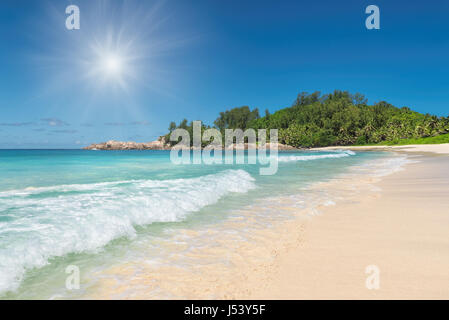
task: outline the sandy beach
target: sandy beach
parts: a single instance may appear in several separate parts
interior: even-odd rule
[[[290,226],[288,232],[293,232],[301,226],[305,234],[300,245],[292,249],[283,251],[276,259],[272,274],[265,289],[259,290],[244,298],[301,299],[449,299],[449,293],[449,239],[447,235],[447,226],[449,222],[449,157],[449,145],[431,145],[388,147],[397,151],[413,152],[419,162],[406,165],[405,170],[385,177],[373,184],[380,189],[376,194],[364,193],[355,199],[345,201],[334,206],[322,209],[322,214],[314,217],[305,225]],[[372,269],[367,273],[367,266],[377,266],[379,273],[379,288],[369,290],[366,286],[367,279],[372,273]]]
[[[416,152],[403,151],[411,161],[399,171],[382,177],[351,175],[329,182],[320,183],[313,187],[317,190],[331,190],[340,200],[335,204],[321,205],[308,212],[298,212],[297,218],[279,223],[273,228],[251,228],[250,224],[256,224],[257,217],[248,216],[243,220],[229,220],[218,229],[205,231],[209,243],[200,245],[186,256],[192,268],[169,266],[161,268],[132,262],[112,268],[101,274],[104,280],[98,283],[98,291],[87,298],[176,299],[395,299],[449,299],[449,239],[446,234],[449,223],[449,164],[447,145],[436,146],[412,147]],[[223,230],[245,230],[248,242],[236,241]],[[185,236],[198,239],[202,235],[197,231],[187,231],[178,235],[183,240]],[[297,210],[286,201],[284,210]],[[116,281],[117,277],[128,279],[125,284]]]
[[[419,145],[414,145],[392,146],[341,146],[333,147],[313,148],[313,150],[351,150],[368,151],[372,150],[395,151],[402,151],[424,153],[449,154],[449,144],[421,144]]]
[[[447,195],[449,188],[449,157],[445,156],[435,156],[423,155],[415,158],[421,162],[406,165],[406,170],[385,177],[375,185],[381,189],[375,196],[363,195],[356,200],[342,203],[330,208],[322,208],[323,214],[315,217],[306,224],[303,244],[295,249],[282,253],[276,261],[276,269],[266,290],[255,292],[250,298],[299,299],[449,299],[449,262],[447,228],[449,221],[449,199]],[[379,271],[379,289],[368,290],[365,284],[368,276],[365,272],[366,267],[372,265],[377,266]]]

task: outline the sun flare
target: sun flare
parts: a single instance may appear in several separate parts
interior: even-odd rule
[[[108,55],[105,59],[103,63],[103,68],[106,74],[111,75],[118,75],[121,73],[122,69],[122,61],[119,56],[112,55]]]
[[[117,85],[126,90],[128,87],[127,81],[132,73],[132,67],[129,62],[130,59],[126,53],[121,52],[119,53],[120,50],[113,50],[106,48],[98,47],[94,52],[96,58],[91,60],[88,76],[97,82],[108,86],[113,85]]]

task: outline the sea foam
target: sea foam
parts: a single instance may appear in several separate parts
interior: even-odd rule
[[[307,161],[324,159],[335,158],[339,158],[348,157],[356,154],[356,153],[350,150],[346,150],[342,151],[338,150],[338,151],[330,153],[331,154],[310,155],[303,155],[299,156],[295,155],[289,156],[279,156],[278,161],[281,162],[302,161]]]
[[[112,240],[124,236],[132,237],[136,234],[135,226],[158,222],[170,222],[183,220],[187,215],[204,207],[215,203],[221,198],[233,192],[244,193],[255,188],[255,180],[245,170],[226,170],[219,173],[196,178],[165,180],[142,180],[55,186],[0,192],[0,217],[4,218],[0,225],[0,292],[13,290],[18,287],[27,269],[46,265],[50,258],[77,252],[93,251],[104,246]]]

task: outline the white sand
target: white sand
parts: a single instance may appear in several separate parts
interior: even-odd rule
[[[419,152],[428,152],[440,154],[449,154],[449,144],[422,144],[420,145],[415,145],[393,146],[348,146],[332,147],[314,148],[311,150],[343,150],[347,149],[352,150],[385,150],[396,151]]]
[[[299,299],[320,299],[324,298],[341,299],[449,299],[449,239],[448,235],[449,219],[449,158],[441,157],[425,157],[420,163],[408,165],[406,170],[387,177],[376,185],[382,189],[377,197],[361,196],[356,203],[347,202],[333,207],[323,209],[323,214],[313,218],[307,226],[303,245],[280,256],[266,290],[261,290],[254,293],[250,298]],[[367,276],[364,269],[371,264],[377,266],[380,271],[380,288],[376,290],[368,290],[365,284]]]

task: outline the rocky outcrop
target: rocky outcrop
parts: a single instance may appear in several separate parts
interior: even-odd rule
[[[82,149],[87,150],[169,150],[170,146],[165,142],[165,137],[160,137],[158,140],[150,142],[145,143],[129,142],[124,142],[112,140],[103,143],[95,144],[91,144],[91,145]]]
[[[170,145],[165,142],[165,137],[160,137],[158,140],[150,142],[145,143],[129,142],[124,142],[112,140],[102,143],[96,144],[92,144],[89,146],[82,149],[89,150],[169,150],[171,149]],[[241,145],[231,145],[225,149],[234,149],[239,150],[246,149],[254,149],[258,147],[253,144],[244,143],[243,149]],[[286,145],[279,143],[278,146],[278,150],[285,151],[298,150],[291,146]],[[270,143],[266,143],[266,149],[270,149]]]
[[[259,147],[258,146],[254,144],[244,143],[243,147],[243,149],[241,145],[232,145],[226,148],[227,149],[233,149],[240,150],[245,149],[243,150],[252,149],[256,149]],[[298,150],[297,148],[287,145],[279,143],[278,144],[278,150],[281,151],[289,151]],[[265,149],[270,149],[270,147],[271,143],[266,143]]]

